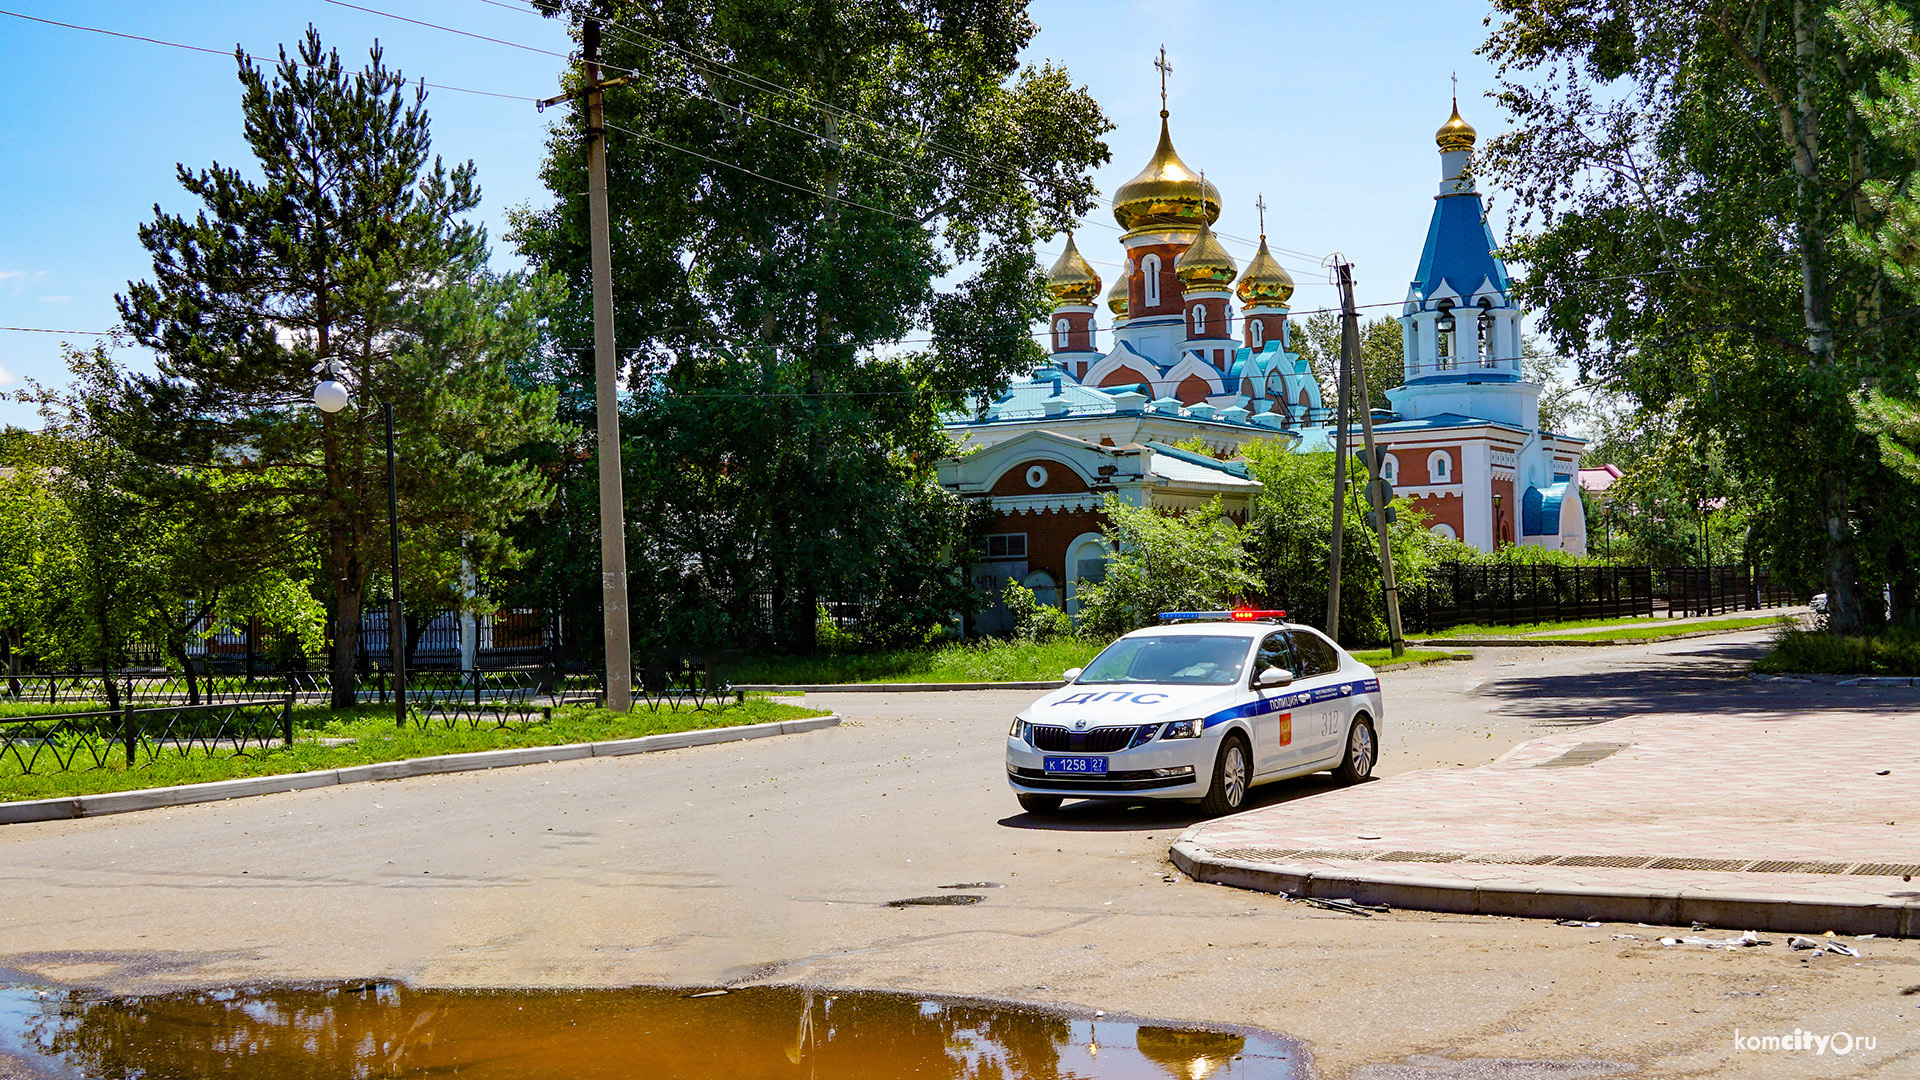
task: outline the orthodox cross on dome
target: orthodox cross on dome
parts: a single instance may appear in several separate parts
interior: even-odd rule
[[[1160,93],[1162,101],[1162,107],[1161,114],[1164,119],[1169,115],[1167,108],[1167,77],[1173,70],[1167,60],[1164,45],[1159,49],[1159,55],[1154,65],[1160,72]]]
[[[1264,194],[1260,193],[1256,199],[1256,204],[1259,220],[1259,234],[1262,241],[1266,240],[1266,235],[1264,229],[1264,214],[1266,207],[1264,200]]]

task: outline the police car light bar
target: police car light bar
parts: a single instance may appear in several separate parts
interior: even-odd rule
[[[1270,621],[1282,619],[1286,616],[1285,610],[1267,610],[1238,609],[1234,610],[1189,612],[1162,612],[1156,617],[1163,623],[1215,620],[1248,621]]]

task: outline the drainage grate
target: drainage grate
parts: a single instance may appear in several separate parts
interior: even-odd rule
[[[1920,875],[1920,864],[1867,863],[1854,867],[1851,872],[1855,875],[1904,876]]]
[[[1741,871],[1748,865],[1749,860],[1682,858],[1667,857],[1654,860],[1648,867],[1652,869],[1670,870]]]
[[[1782,873],[1841,874],[1847,872],[1851,865],[1847,863],[1777,860],[1755,862],[1749,869],[1751,872]]]
[[[1542,865],[1554,862],[1560,856],[1550,855],[1526,855],[1491,853],[1471,856],[1463,860],[1468,863],[1502,865]]]
[[[1540,763],[1534,767],[1567,767],[1591,764],[1607,758],[1632,745],[1628,743],[1581,743],[1555,758]]]
[[[1652,861],[1652,857],[1641,856],[1593,855],[1574,855],[1558,858],[1553,865],[1587,867],[1618,868],[1642,868]]]
[[[1297,853],[1296,849],[1242,848],[1240,849],[1216,849],[1212,852],[1217,856],[1242,861],[1265,862],[1278,862]]]
[[[1375,861],[1414,863],[1447,863],[1459,861],[1465,857],[1462,853],[1403,851],[1394,851],[1381,854],[1375,857]]]

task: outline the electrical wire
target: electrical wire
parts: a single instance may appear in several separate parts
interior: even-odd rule
[[[82,336],[90,336],[109,337],[117,335],[120,331],[110,331],[106,332],[9,326],[0,326],[0,331],[59,334]]]
[[[0,14],[47,25],[201,53],[230,57],[234,55],[232,51],[188,44],[44,18],[0,8]],[[421,80],[420,84],[429,88],[502,99],[522,101],[535,101],[539,99],[531,97],[430,82]],[[278,66],[282,59],[241,52],[242,56],[257,64]],[[287,62],[291,67],[300,68],[302,64]]]
[[[716,73],[737,83],[786,97],[790,102],[851,119],[860,119],[879,128],[910,139],[919,137],[861,113],[824,103],[804,93],[675,44],[614,20],[596,20],[602,22],[603,34],[639,48],[643,43],[622,36],[617,31],[625,31],[647,39],[655,47],[672,51],[687,57],[697,64],[717,69]],[[1008,166],[995,164],[929,139],[927,144],[989,168],[1006,169],[1021,179],[1038,186],[1060,186],[1056,182],[1042,179]],[[527,0],[526,6],[499,0],[478,0],[489,5],[534,15],[532,9],[571,16],[575,14],[562,6],[540,3],[536,0]],[[1318,271],[1321,256],[1268,243],[1270,250],[1313,262],[1312,268],[1294,265],[1289,268],[1310,273]],[[1215,237],[1254,248],[1262,241],[1215,230]],[[1093,218],[1087,223],[1117,232],[1126,231],[1116,224]],[[1101,205],[1112,209],[1114,200],[1096,196]],[[607,33],[606,27],[616,27],[616,32]],[[903,167],[914,167],[895,161]],[[337,4],[342,0],[326,0]]]

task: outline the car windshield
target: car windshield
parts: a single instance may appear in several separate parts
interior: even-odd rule
[[[1086,668],[1075,684],[1162,683],[1208,685],[1227,685],[1238,681],[1248,652],[1248,639],[1243,636],[1168,635],[1123,638],[1107,647]]]

